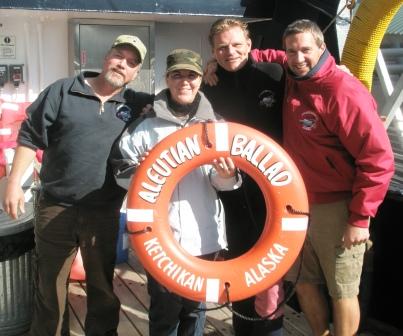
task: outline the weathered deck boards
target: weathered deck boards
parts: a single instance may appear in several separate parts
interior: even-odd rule
[[[148,336],[148,311],[149,299],[146,287],[146,277],[142,267],[133,253],[131,253],[127,262],[118,265],[115,269],[114,285],[115,291],[120,299],[121,303],[120,321],[118,330],[119,336]],[[86,312],[86,289],[85,282],[71,281],[69,288],[69,299],[71,336],[85,336],[83,330],[84,320]],[[223,309],[217,310],[207,312],[207,320],[204,332],[205,336],[233,336],[231,312],[227,307]],[[285,310],[284,331],[282,336],[310,336],[312,335],[303,314],[298,313],[290,307],[286,305]],[[369,319],[365,326],[365,332],[360,333],[359,336],[403,336],[403,331],[378,321]],[[19,336],[27,336],[26,332]],[[215,307],[212,303],[208,307]]]
[[[118,330],[119,335],[126,336],[148,336],[148,311],[149,299],[146,287],[146,277],[143,269],[133,253],[130,253],[128,262],[117,265],[115,272],[114,285],[115,291],[121,302],[120,322]],[[84,336],[83,327],[86,310],[86,303],[85,282],[71,281],[69,288],[70,316],[71,321],[70,324],[72,336]],[[223,309],[210,311],[207,312],[207,321],[204,334],[210,336],[233,336],[231,314],[230,309],[224,308]],[[285,331],[284,336],[300,336],[309,335],[308,328],[303,317],[287,306],[286,310]],[[208,304],[209,309],[215,306],[212,304]]]
[[[128,262],[117,265],[115,272],[114,285],[115,291],[120,299],[121,303],[120,323],[118,329],[119,336],[148,336],[148,311],[149,299],[146,287],[146,277],[142,267],[133,253],[130,253]],[[71,281],[69,288],[70,318],[71,336],[84,336],[83,327],[86,310],[86,301],[85,282]],[[233,336],[231,314],[229,308],[224,308],[219,310],[207,311],[207,320],[204,335],[213,336]],[[310,336],[311,332],[303,315],[286,306],[286,310],[284,325],[284,336]],[[403,336],[400,331],[375,321],[370,321],[369,330],[359,336]],[[215,305],[209,304],[208,307],[212,307]]]

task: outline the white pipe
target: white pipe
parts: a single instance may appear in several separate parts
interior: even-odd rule
[[[43,37],[43,26],[42,22],[38,22],[36,26],[37,30],[38,44],[38,55],[39,75],[39,90],[38,95],[44,88],[44,62]]]
[[[30,23],[28,22],[24,22],[24,37],[25,51],[24,58],[25,60],[23,70],[25,92],[25,96],[24,101],[28,101],[29,100],[29,96],[30,90],[32,87],[32,81],[34,80],[32,71],[34,70],[32,66],[32,55],[31,57],[32,50],[32,46],[30,34]]]
[[[388,69],[381,50],[378,50],[376,65],[376,68],[380,82],[383,94],[386,99],[386,103],[380,115],[387,117],[384,123],[385,127],[387,130],[396,115],[400,121],[402,117],[402,112],[400,108],[400,104],[396,103],[401,97],[397,90],[402,88],[397,86],[394,88],[393,84],[389,75]],[[403,77],[401,76],[398,83],[401,83]],[[394,94],[394,100],[392,96],[392,95]]]

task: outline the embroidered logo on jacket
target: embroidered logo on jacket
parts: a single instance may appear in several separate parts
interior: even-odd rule
[[[311,111],[306,111],[301,114],[301,118],[299,121],[299,122],[301,125],[302,129],[310,131],[311,130],[317,127],[318,118],[317,114]]]
[[[132,117],[132,109],[128,106],[124,104],[120,104],[117,108],[116,116],[123,121],[127,123],[127,122],[131,121]]]
[[[265,108],[272,108],[276,101],[274,92],[270,90],[265,90],[261,92],[258,97],[259,101],[259,106]]]

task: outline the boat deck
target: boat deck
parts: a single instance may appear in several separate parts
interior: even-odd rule
[[[134,254],[130,250],[128,261],[117,265],[115,271],[114,283],[115,291],[121,302],[120,323],[118,329],[119,336],[148,336],[148,313],[149,299],[146,287],[146,276],[142,267]],[[70,318],[71,336],[84,336],[83,328],[86,311],[86,291],[85,282],[79,281],[71,281],[69,288]],[[208,311],[204,335],[215,336],[233,336],[231,313],[228,308],[223,308],[219,310]],[[297,312],[287,305],[286,310],[283,336],[310,336],[311,332],[303,315]],[[402,333],[386,326],[371,321],[369,332],[360,333],[360,336],[402,336]]]
[[[148,313],[149,299],[146,286],[146,276],[142,267],[133,253],[130,251],[128,261],[117,265],[115,269],[114,285],[115,291],[121,302],[120,323],[118,329],[119,335],[126,336],[148,336]],[[71,336],[84,336],[83,328],[86,311],[86,291],[85,282],[81,281],[71,281],[69,288],[70,318]],[[217,310],[208,311],[204,335],[215,336],[229,336],[233,335],[231,313],[227,307]],[[303,317],[299,314],[289,307],[286,307],[285,336],[300,336],[309,335],[309,329]],[[212,304],[208,307],[215,307]]]

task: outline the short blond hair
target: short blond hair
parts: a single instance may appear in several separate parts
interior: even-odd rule
[[[214,36],[224,31],[226,31],[234,27],[238,27],[243,31],[246,38],[249,39],[250,37],[250,32],[249,32],[247,23],[243,21],[238,19],[228,18],[223,18],[225,19],[220,19],[214,22],[211,27],[210,29],[209,36],[208,35],[210,45],[214,48]]]

